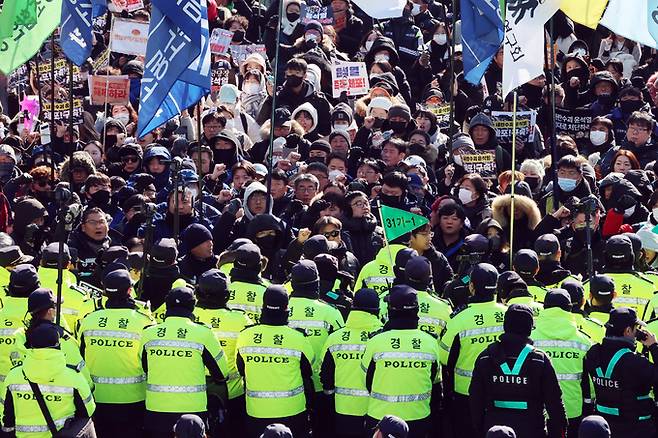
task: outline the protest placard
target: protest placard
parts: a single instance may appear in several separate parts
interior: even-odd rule
[[[215,28],[211,34],[210,43],[210,49],[211,53],[216,54],[224,54],[228,53],[229,47],[233,37],[234,32],[229,31],[224,29]]]
[[[245,61],[248,56],[253,53],[259,53],[265,58],[267,58],[266,53],[266,49],[264,44],[254,44],[250,45],[230,45],[230,51],[233,58],[238,65]]]
[[[497,178],[498,174],[496,165],[495,154],[491,152],[477,151],[473,151],[463,154],[462,152],[461,156],[463,163],[463,167],[466,173],[476,173],[485,178]]]
[[[70,120],[70,101],[63,101],[61,102],[56,102],[54,108],[54,121],[61,121],[68,124]],[[82,99],[74,99],[73,104],[73,124],[81,124],[83,121],[83,110]],[[51,122],[51,115],[52,103],[48,101],[44,101],[41,110],[41,116],[45,122]]]
[[[222,85],[229,83],[229,70],[224,68],[213,68],[211,71],[211,92],[218,92]]]
[[[440,105],[431,104],[424,107],[425,110],[429,111],[435,115],[437,120],[437,124],[440,129],[445,129],[449,127],[450,119],[450,104],[446,104]]]
[[[500,144],[512,144],[513,134],[514,116],[514,112],[507,112],[493,111],[492,116],[493,126],[496,133],[496,138]],[[522,143],[530,142],[534,141],[536,122],[536,115],[538,114],[534,111],[517,111],[516,126],[516,138],[517,144]]]
[[[578,109],[556,108],[556,113],[555,126],[557,134],[566,134],[577,140],[583,140],[589,138],[590,125],[593,117],[591,111],[588,109]]]
[[[115,17],[113,20],[110,35],[110,51],[118,53],[140,56],[145,56],[149,31],[149,24],[141,21]]]
[[[93,105],[116,104],[127,104],[129,100],[130,86],[130,80],[127,75],[115,76],[94,75],[89,77],[89,88],[91,95],[91,102]]]
[[[111,52],[109,48],[105,50],[104,50],[98,57],[93,60],[92,65],[92,71],[96,71],[100,69],[109,65],[110,53]]]
[[[364,62],[353,62],[334,60],[332,67],[332,82],[333,98],[339,98],[342,92],[347,92],[347,96],[354,96],[367,94],[369,90],[369,83],[367,70]]]
[[[143,0],[112,0],[108,5],[108,9],[110,12],[119,13],[123,11],[132,12],[136,10],[143,9],[144,5]]]
[[[317,21],[324,25],[333,25],[334,19],[333,8],[330,6],[309,6],[302,2],[301,7],[301,23],[305,25],[306,24],[311,21]]]
[[[18,93],[25,90],[26,86],[28,85],[29,75],[29,64],[27,63],[22,65],[11,73],[7,78],[7,88],[9,92]]]
[[[68,59],[62,58],[56,58],[54,65],[54,78],[56,85],[63,87],[68,89],[69,85],[70,72]],[[39,64],[38,75],[39,81],[42,87],[43,86],[51,83],[51,74],[52,66],[50,61],[46,62],[42,62]],[[73,84],[74,94],[78,94],[84,87],[80,68],[76,65],[72,65],[73,77]]]

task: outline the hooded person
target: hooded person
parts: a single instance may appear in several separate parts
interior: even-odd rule
[[[563,105],[567,108],[574,109],[588,104],[591,98],[589,94],[589,83],[590,77],[589,66],[583,57],[575,53],[568,54],[563,60],[560,77],[562,81],[561,85],[565,93],[565,96]]]
[[[108,170],[108,176],[119,176],[128,181],[133,174],[137,174],[142,172],[142,167],[143,151],[140,145],[135,143],[129,143],[120,148],[118,152],[120,163],[111,163]]]
[[[157,191],[161,191],[169,182],[170,174],[170,164],[172,157],[170,151],[165,147],[155,144],[148,145],[144,154],[143,163],[144,170],[155,178],[154,184]]]
[[[14,150],[9,144],[0,144],[0,187],[4,186],[8,181],[21,175],[20,169],[17,165],[16,155]]]
[[[283,254],[287,245],[292,239],[291,231],[288,230],[285,223],[271,214],[261,214],[256,216],[249,222],[245,236],[260,248],[262,255],[267,258],[267,265],[262,275],[269,280],[279,281],[282,282],[284,273],[280,267]]]
[[[487,151],[495,154],[497,171],[500,172],[511,168],[511,156],[508,150],[499,145],[498,142],[492,119],[487,115],[483,113],[478,113],[470,119],[468,133],[473,140],[475,149],[479,151]]]
[[[318,123],[318,115],[317,111],[310,102],[306,102],[296,108],[292,113],[292,119],[296,120],[304,129],[305,133],[303,137],[305,139],[312,142],[320,138],[320,136],[316,130]]]
[[[150,306],[153,311],[153,317],[158,322],[164,321],[165,315],[165,298],[174,285],[181,276],[179,267],[177,262],[178,252],[177,246],[175,240],[170,238],[164,238],[157,241],[146,255],[147,259],[147,268],[144,273],[144,276],[139,280],[143,284],[136,289],[143,291],[138,298],[143,301],[150,302]]]
[[[252,69],[243,73],[243,79],[238,107],[241,112],[250,116],[256,118],[267,96],[266,81],[264,72],[266,69],[264,60],[261,55],[257,53],[250,54],[242,65],[241,63],[241,71],[243,66],[250,62],[257,62],[262,65],[263,71]]]
[[[584,106],[590,109],[593,117],[601,116],[605,116],[615,109],[615,102],[616,102],[619,89],[619,84],[612,75],[611,73],[606,70],[595,73],[590,80],[589,91],[595,97],[591,104]]]
[[[190,284],[195,284],[198,282],[200,275],[208,270],[216,267],[219,257],[213,254],[213,237],[210,231],[202,224],[196,223],[188,226],[183,232],[181,236],[182,238],[181,253],[185,254],[178,262],[181,275]]]
[[[535,238],[535,230],[541,219],[541,214],[537,205],[531,197],[520,195],[518,193],[514,195],[514,223],[513,250],[532,248]],[[492,204],[492,217],[499,223],[503,230],[501,234],[504,236],[510,236],[511,218],[511,206],[512,202],[511,195],[504,194],[495,198]]]
[[[327,253],[317,255],[311,259],[316,263],[320,279],[320,298],[340,311],[343,319],[346,319],[350,309],[352,300],[352,294],[350,290],[354,281],[354,277],[350,274],[344,271],[339,270],[339,266],[338,259],[332,255]]]
[[[373,260],[378,252],[384,245],[383,235],[383,231],[377,224],[377,219],[371,212],[369,201],[365,193],[358,191],[349,192],[345,197],[346,207],[344,211],[344,215],[341,221],[343,225],[343,231],[349,234],[349,238],[352,245],[352,252],[362,266]]]
[[[45,221],[48,215],[47,209],[37,200],[33,198],[25,198],[15,203],[14,208],[14,212],[13,229],[11,233],[11,237],[20,247],[23,252],[28,255],[36,256],[42,244],[46,238],[47,227]]]
[[[402,64],[400,60],[399,53],[396,47],[396,43],[389,37],[385,36],[381,36],[374,40],[370,49],[366,55],[364,61],[369,69],[376,62],[387,62],[392,68],[392,72],[395,77],[401,95],[405,102],[409,104],[416,101],[412,97],[411,88],[407,79],[407,75],[401,66]]]
[[[213,159],[214,164],[224,164],[228,170],[236,163],[242,160],[242,155],[239,150],[241,145],[238,139],[230,129],[223,129],[220,133],[210,139],[209,145],[213,151]]]
[[[71,191],[80,194],[82,188],[88,176],[96,173],[96,169],[93,160],[89,154],[83,151],[75,151],[70,159],[65,160],[61,167],[60,174],[61,181],[69,182]]]

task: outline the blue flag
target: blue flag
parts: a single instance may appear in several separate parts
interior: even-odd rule
[[[658,0],[648,0],[647,4],[648,8],[648,28],[649,32],[655,41],[658,42]]]
[[[109,0],[91,0],[92,6],[92,14],[94,18],[106,14],[107,10],[107,1]]]
[[[185,109],[195,104],[205,95],[210,92],[211,81],[209,34],[207,0],[152,0],[153,8],[150,25],[145,62],[144,75],[141,82],[141,93],[137,135],[139,139],[154,129],[162,125]]]
[[[502,43],[504,34],[503,23],[501,16],[500,2],[492,0],[461,0],[463,61],[465,79],[472,84],[479,84],[491,61],[496,54]],[[497,90],[490,90],[491,94]]]
[[[60,45],[65,56],[75,64],[79,66],[83,64],[91,55],[92,47],[92,5],[91,0],[62,0],[61,26]]]

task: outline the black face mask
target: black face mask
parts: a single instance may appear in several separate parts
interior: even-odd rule
[[[501,245],[501,237],[496,235],[497,236],[493,236],[489,237],[490,247],[492,252],[497,251],[500,249]]]
[[[644,104],[640,101],[621,101],[620,104],[620,108],[624,114],[631,114],[632,112],[640,110]]]
[[[232,40],[232,41],[239,42],[243,41],[244,40],[245,32],[244,30],[236,30],[233,35]]]
[[[111,193],[108,191],[104,190],[100,190],[100,191],[94,193],[90,195],[91,199],[96,205],[100,205],[103,206],[109,204],[111,197]]]
[[[382,204],[390,207],[394,207],[398,206],[401,202],[399,197],[397,196],[387,195],[381,192],[378,196]]]
[[[608,94],[603,94],[605,95],[599,95],[597,99],[600,104],[606,106],[611,106],[614,104],[614,100],[613,96]]]
[[[580,67],[572,70],[568,72],[567,73],[568,78],[570,78],[577,77],[581,82],[581,87],[582,87],[589,77],[589,70],[585,68]]]
[[[389,128],[393,130],[393,132],[397,134],[401,134],[405,132],[407,126],[407,122],[393,121],[389,121],[388,124]]]
[[[288,12],[287,14],[286,12],[286,16],[288,20],[288,21],[292,23],[296,21],[300,18],[300,14],[298,13],[294,13]]]
[[[299,76],[286,76],[285,80],[285,84],[287,87],[294,88],[298,87],[302,84],[303,80],[303,78]]]
[[[225,165],[233,164],[236,159],[236,153],[235,149],[231,149],[227,150],[223,149],[215,149],[213,155],[215,163],[220,164],[227,164]]]
[[[532,192],[537,192],[540,187],[541,179],[540,177],[525,177],[524,181],[528,184]]]
[[[274,246],[276,246],[277,236],[264,236],[266,237],[258,238],[256,240],[256,244],[266,253],[270,253],[277,248]]]
[[[379,130],[382,128],[385,121],[385,119],[376,117],[374,121],[373,128],[375,130]]]

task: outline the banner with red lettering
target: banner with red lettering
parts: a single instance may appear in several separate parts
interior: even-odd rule
[[[333,61],[332,70],[332,83],[333,97],[338,98],[344,91],[349,96],[366,95],[370,89],[366,66],[364,62],[352,62],[337,60]]]
[[[127,104],[129,100],[130,84],[130,80],[127,75],[115,76],[94,75],[89,77],[89,89],[91,92],[91,101],[92,105],[117,104]]]

